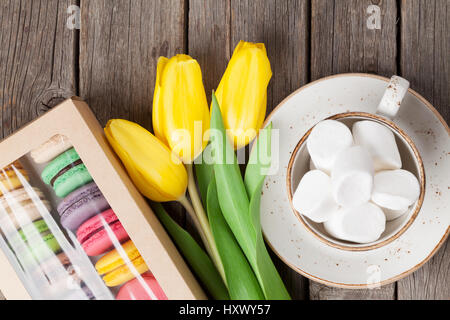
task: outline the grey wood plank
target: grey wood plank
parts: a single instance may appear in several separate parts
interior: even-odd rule
[[[9,0],[0,2],[0,139],[4,138],[61,101],[76,94],[76,79],[75,55],[76,32],[65,27],[68,16],[66,9],[77,2],[68,0],[30,1]],[[0,291],[0,300],[5,299]]]
[[[0,48],[0,114],[0,138],[5,137],[44,112],[64,99],[76,94],[75,71],[75,32],[66,28],[67,8],[76,1],[59,1],[55,0],[45,1],[26,1],[12,0],[0,2]]]
[[[397,5],[395,0],[391,0],[375,2],[368,0],[350,0],[346,1],[334,0],[312,0],[311,17],[311,81],[336,73],[359,72],[375,73],[388,76],[397,73],[397,36],[397,29],[396,25],[397,17]],[[386,285],[378,289],[356,290],[332,288],[310,281],[310,299],[395,299],[395,284]],[[367,24],[367,7],[377,2],[381,10],[381,29],[368,29]]]
[[[401,22],[401,38],[400,57],[401,75],[411,81],[411,87],[416,90],[434,105],[448,123],[450,119],[450,101],[449,84],[450,62],[449,58],[450,44],[449,26],[450,22],[450,2],[446,0],[426,1],[409,0],[402,1]],[[450,246],[447,241],[436,255],[420,269],[406,278],[398,282],[398,299],[450,299]]]
[[[137,122],[146,128],[151,130],[151,114],[157,62],[159,56],[171,56],[177,53],[185,53],[185,0],[175,0],[135,1],[129,0],[81,0],[82,24],[80,40],[80,96],[86,100],[97,116],[101,124],[106,124],[107,119],[120,117]]]
[[[152,118],[151,114],[156,74],[157,61],[160,56],[172,56],[179,53],[184,53],[186,48],[185,22],[185,0],[166,0],[144,1],[122,0],[81,0],[81,19],[82,25],[80,35],[80,96],[87,102],[103,126],[111,118],[121,118],[136,122],[148,129],[152,130]],[[185,225],[184,213],[180,206],[171,203],[168,210],[180,224]]]
[[[216,1],[190,0],[189,5],[188,44],[188,53],[199,62],[202,69],[203,80],[208,100],[209,102],[212,90],[216,89],[226,68],[231,55],[230,20],[231,14],[229,1]]]
[[[273,72],[273,76],[268,89],[268,97],[267,114],[292,92],[308,82],[309,70],[308,62],[309,56],[309,1],[301,0],[280,0],[276,1],[264,0],[231,0],[231,50],[235,47],[240,40],[265,43]]]
[[[350,0],[346,1],[334,0],[312,0],[311,35],[311,75],[312,81],[331,74],[350,72],[359,72],[374,73],[389,76],[397,72],[396,61],[397,51],[396,36],[397,6],[395,0],[379,1],[379,6],[381,10],[381,29],[369,29],[366,22],[370,15],[366,13],[368,6],[378,2],[369,0]]]
[[[395,300],[396,294],[394,285],[390,285],[384,286],[380,288],[370,289],[362,289],[364,290],[356,289],[346,289],[332,288],[321,284],[316,282],[311,281],[309,289],[310,291],[310,299],[313,300]]]
[[[276,1],[266,0],[246,0],[242,1],[231,0],[231,20],[230,24],[231,36],[231,50],[235,47],[240,40],[265,43],[273,72],[273,76],[268,89],[268,95],[267,114],[286,97],[295,90],[308,82],[309,34],[309,1],[299,0],[280,0]],[[308,280],[292,270],[273,254],[272,257],[293,299],[306,299],[308,295]]]
[[[450,63],[449,53],[450,51],[450,1],[446,0],[427,1],[409,0],[403,0],[401,14],[401,35],[400,58],[400,68],[402,75],[411,82],[411,87],[416,90],[435,106],[448,123],[450,120],[450,96],[449,85]]]

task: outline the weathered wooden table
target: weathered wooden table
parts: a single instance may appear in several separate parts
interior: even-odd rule
[[[233,49],[239,40],[265,42],[273,70],[273,78],[269,89],[268,112],[272,109],[288,94],[306,83],[331,74],[347,72],[368,72],[387,76],[398,74],[410,80],[413,88],[427,98],[441,113],[448,123],[450,117],[449,80],[450,68],[450,0],[190,0],[0,0],[0,138],[7,136],[64,99],[73,95],[82,96],[93,109],[102,124],[112,117],[126,118],[137,122],[150,129],[153,91],[158,57],[186,52],[197,59],[202,67],[207,93],[216,87],[224,71]],[[279,260],[277,265],[293,297],[297,299],[450,299],[450,247],[447,241],[433,259],[417,272],[398,282],[375,290],[343,290],[331,288],[312,282],[292,271]]]

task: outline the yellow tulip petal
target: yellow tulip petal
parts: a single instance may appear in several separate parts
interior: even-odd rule
[[[125,120],[110,120],[105,129],[105,133],[109,142],[122,161],[130,176],[137,187],[145,196],[154,201],[162,202],[177,200],[184,195],[187,187],[187,173],[185,167],[177,157],[160,141],[148,131],[135,123]]]
[[[163,124],[163,108],[160,97],[161,93],[161,76],[166,65],[169,60],[165,57],[160,57],[158,60],[156,81],[153,102],[152,116],[153,130],[157,138],[167,145],[168,145],[167,140],[164,135]]]
[[[203,138],[204,132],[209,129],[209,123],[210,119],[208,106],[203,84],[201,70],[198,62],[187,55],[180,54],[173,57],[166,62],[161,72],[155,93],[158,91],[158,100],[157,115],[153,116],[153,125],[155,129],[155,134],[158,130],[157,136],[162,135],[170,148],[174,152],[186,163],[192,162],[203,150],[207,143]]]
[[[270,64],[264,44],[260,43],[256,44],[241,41],[236,48],[219,85],[216,94],[221,110],[225,126],[231,139],[234,143],[236,149],[243,147],[255,138],[258,131],[261,127],[266,113],[267,97],[267,88],[272,76]]]

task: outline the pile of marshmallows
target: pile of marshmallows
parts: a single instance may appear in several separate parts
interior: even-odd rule
[[[293,206],[301,214],[318,223],[324,223],[325,230],[332,236],[339,239],[357,243],[368,243],[378,240],[385,229],[387,221],[394,220],[407,212],[410,206],[417,201],[420,193],[420,187],[417,179],[411,172],[401,169],[402,165],[400,154],[392,131],[387,127],[374,121],[367,120],[355,122],[351,130],[341,122],[333,120],[326,120],[317,124],[310,133],[307,142],[307,148],[311,157],[310,170],[302,178],[293,196]]]

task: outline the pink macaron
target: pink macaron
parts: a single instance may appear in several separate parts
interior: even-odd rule
[[[85,251],[90,256],[95,256],[103,254],[113,247],[115,242],[121,243],[129,239],[129,237],[126,231],[112,209],[109,209],[97,215],[84,222],[78,229],[77,234],[77,239]]]
[[[116,297],[116,300],[167,300],[167,297],[158,283],[154,276],[150,272],[146,272],[139,277],[129,281],[121,287]]]

